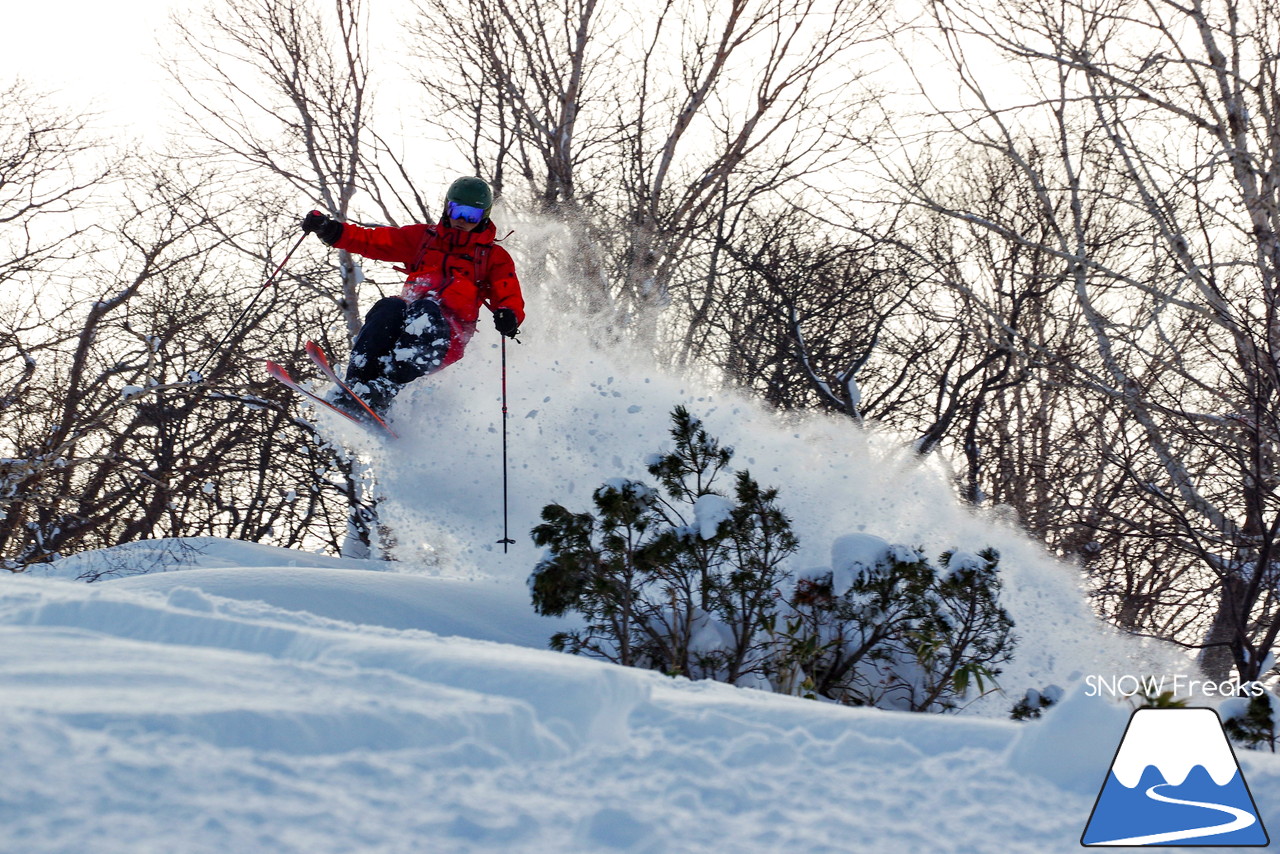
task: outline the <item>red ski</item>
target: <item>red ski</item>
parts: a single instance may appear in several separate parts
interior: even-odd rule
[[[265,360],[265,367],[269,376],[305,397],[353,422],[390,438],[398,438],[396,434],[383,419],[356,395],[352,393],[345,383],[337,377],[319,347],[310,341],[307,346],[307,352],[317,363],[329,378],[333,380],[357,401],[364,409],[368,417],[362,418],[338,407],[297,383],[281,365],[269,360]]]
[[[313,341],[308,341],[304,348],[307,354],[327,378],[337,385],[361,407],[370,419],[394,438],[394,433],[381,416],[369,406],[367,402],[353,391],[331,366],[329,360],[321,347]]]

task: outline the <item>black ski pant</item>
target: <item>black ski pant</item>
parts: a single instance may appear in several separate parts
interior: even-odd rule
[[[407,302],[400,297],[386,297],[375,303],[366,315],[363,327],[354,344],[346,377],[348,384],[359,382],[367,385],[373,380],[382,378],[401,385],[439,369],[448,350],[452,331],[437,301],[427,298]]]

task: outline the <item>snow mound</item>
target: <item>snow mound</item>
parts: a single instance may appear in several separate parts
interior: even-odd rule
[[[112,588],[164,592],[193,587],[218,597],[261,602],[282,610],[308,613],[338,621],[401,630],[421,629],[441,634],[545,649],[550,635],[570,625],[570,621],[537,616],[530,607],[528,591],[508,585],[349,568],[289,567],[258,567],[250,568],[201,569],[136,576],[109,582]]]
[[[1035,723],[848,708],[708,682],[695,683],[521,645],[539,634],[501,587],[352,568],[222,566],[138,576],[89,585],[20,577],[0,584],[0,748],[7,783],[0,797],[0,850],[38,854],[259,851],[334,854],[353,852],[672,852],[874,851],[987,852],[1066,850],[1075,846],[1117,742],[1092,724],[1124,710],[1097,698],[1070,698]],[[1280,803],[1280,761],[1251,755],[1244,764],[1263,811]],[[221,561],[230,552],[208,543],[207,557]],[[1054,773],[1072,766],[1087,786]]]
[[[1096,796],[1124,732],[1131,710],[1128,706],[1091,695],[1079,684],[1051,709],[1046,718],[1047,726],[1030,726],[1021,732],[1010,748],[1009,763],[1019,773],[1044,779],[1063,789]]]
[[[34,565],[25,574],[29,576],[68,579],[99,580],[196,568],[291,567],[316,567],[338,569],[362,568],[372,571],[390,571],[396,567],[384,561],[359,561],[242,541],[211,537],[157,539],[125,544],[113,548],[76,554],[51,563]]]

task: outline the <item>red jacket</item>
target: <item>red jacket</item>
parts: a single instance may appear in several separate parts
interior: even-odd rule
[[[401,295],[407,302],[429,296],[437,300],[452,328],[451,343],[443,364],[449,364],[461,357],[465,346],[474,333],[481,306],[487,303],[490,309],[505,307],[514,310],[519,324],[525,320],[524,303],[514,264],[508,252],[494,242],[496,227],[489,221],[482,228],[469,232],[439,224],[417,224],[400,227],[364,227],[346,222],[336,247],[371,259],[401,264],[396,270],[406,273],[407,279]]]

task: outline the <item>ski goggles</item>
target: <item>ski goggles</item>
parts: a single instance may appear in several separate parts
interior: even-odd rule
[[[479,223],[485,218],[486,212],[484,208],[467,205],[452,201],[447,202],[447,213],[450,218],[463,221],[469,223]]]

